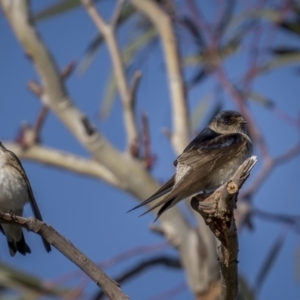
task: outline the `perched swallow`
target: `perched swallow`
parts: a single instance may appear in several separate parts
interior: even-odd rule
[[[131,211],[145,205],[166,194],[166,196],[147,211],[141,215],[143,215],[160,206],[156,219],[164,212],[175,205],[181,200],[201,192],[210,192],[215,190],[220,186],[228,181],[234,174],[240,165],[248,158],[252,155],[252,142],[247,134],[246,121],[241,114],[235,111],[224,111],[219,113],[211,120],[206,128],[198,134],[184,150],[182,154],[175,160],[176,172],[160,189],[149,198],[129,211]]]
[[[38,207],[29,181],[20,161],[14,153],[6,149],[0,141],[0,210],[7,213],[11,212],[18,216],[22,216],[23,212],[23,207],[26,203],[30,202],[31,207],[35,217],[41,221],[43,221]],[[0,229],[7,239],[10,255],[14,256],[17,251],[24,255],[32,252],[26,243],[23,234],[22,228],[18,225],[4,224],[4,223],[0,225]],[[46,252],[51,252],[51,245],[43,238],[42,238]]]

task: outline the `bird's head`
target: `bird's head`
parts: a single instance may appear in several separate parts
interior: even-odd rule
[[[247,134],[247,131],[246,126],[247,122],[239,112],[233,111],[223,111],[219,113],[210,121],[209,125],[209,128],[216,132],[220,134],[241,133]]]

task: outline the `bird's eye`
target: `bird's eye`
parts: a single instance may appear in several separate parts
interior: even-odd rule
[[[231,121],[229,118],[225,118],[224,120],[224,124],[228,125],[229,123],[230,125]]]

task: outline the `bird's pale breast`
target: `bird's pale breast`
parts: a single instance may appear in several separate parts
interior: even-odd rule
[[[27,186],[25,182],[22,177],[18,174],[17,170],[13,169],[13,167],[11,171],[4,167],[0,167],[0,210],[7,211],[7,212],[16,210],[17,209],[21,209],[29,200]]]

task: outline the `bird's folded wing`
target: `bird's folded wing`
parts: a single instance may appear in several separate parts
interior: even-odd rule
[[[10,156],[10,158],[8,162],[9,165],[18,171],[18,174],[20,174],[26,183],[28,192],[30,204],[32,210],[35,218],[41,221],[43,221],[41,214],[35,199],[31,186],[25,171],[23,168],[21,163],[17,156],[12,152],[8,150],[7,151]],[[51,251],[51,247],[49,243],[42,237],[42,238],[46,251],[49,252]]]
[[[189,171],[183,176],[179,183],[175,185],[171,192],[160,202],[162,204],[178,196],[204,177],[206,177],[208,173],[215,170],[234,157],[240,154],[241,151],[245,151],[246,142],[250,141],[241,134],[229,134],[227,135],[223,135],[212,140],[206,143],[201,143],[201,145],[195,146],[180,155],[177,159],[177,163],[184,164],[190,167]]]

